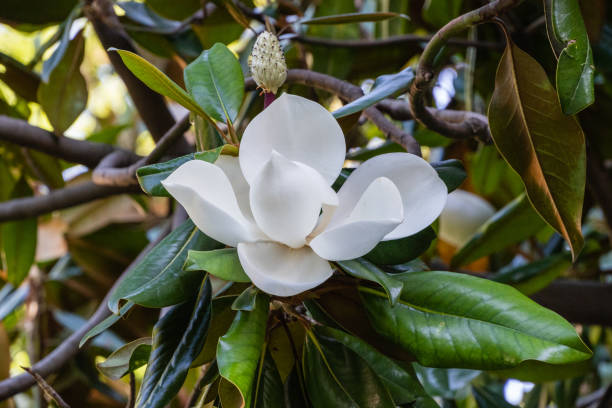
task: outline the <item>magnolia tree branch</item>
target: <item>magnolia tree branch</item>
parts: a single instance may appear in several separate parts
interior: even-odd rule
[[[140,262],[148,252],[168,234],[170,228],[166,228],[155,241],[148,244],[138,256],[126,269],[116,281],[87,323],[78,330],[74,332],[50,353],[30,368],[42,377],[46,377],[58,371],[72,358],[79,352],[79,344],[84,335],[91,329],[110,315],[107,303],[109,296],[118,285],[126,274]],[[0,382],[0,402],[16,394],[24,391],[37,383],[29,374],[25,373],[20,375],[12,377]]]
[[[308,70],[300,69],[292,69],[287,72],[286,83],[299,83],[329,92],[335,94],[345,101],[349,102],[363,96],[363,92],[360,87],[343,80],[338,79],[332,76]],[[375,124],[387,137],[406,148],[407,151],[414,154],[421,155],[420,146],[410,133],[404,131],[398,128],[383,115],[374,105],[364,110],[365,116]],[[256,84],[252,78],[247,78],[245,85],[247,90],[256,90]]]
[[[496,0],[477,9],[473,10],[454,19],[436,32],[427,45],[421,56],[417,67],[416,76],[410,91],[410,98],[413,117],[430,129],[444,135],[454,135],[459,138],[476,136],[474,123],[467,121],[456,123],[445,121],[432,114],[426,105],[428,93],[433,86],[435,78],[434,61],[444,45],[448,43],[451,37],[456,35],[472,26],[491,20],[507,10],[520,4],[523,0]]]
[[[76,140],[68,137],[58,136],[51,132],[31,125],[24,121],[6,116],[0,114],[0,140],[8,142],[43,152],[50,155],[70,162],[82,164],[91,168],[95,167],[105,156],[119,150],[112,146],[105,144]],[[129,154],[128,150],[123,153]],[[134,158],[138,156],[132,154]]]
[[[142,193],[141,189],[136,185],[120,187],[108,186],[101,186],[91,182],[85,182],[79,184],[51,191],[49,194],[37,196],[14,199],[6,202],[0,203],[0,222],[35,217],[58,210],[85,203],[94,200],[114,195],[128,193]]]

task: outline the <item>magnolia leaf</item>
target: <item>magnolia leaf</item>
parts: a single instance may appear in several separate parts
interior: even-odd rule
[[[373,89],[367,94],[345,105],[332,113],[335,118],[341,118],[347,116],[365,109],[388,97],[400,92],[406,92],[409,88],[415,76],[413,68],[408,68],[396,74],[388,75],[384,75],[377,78]]]
[[[217,362],[221,376],[238,388],[244,407],[250,407],[258,364],[264,345],[266,326],[269,308],[269,299],[267,295],[260,293],[256,297],[256,304],[252,311],[238,311],[233,323],[227,333],[219,339],[217,350]]]
[[[216,43],[213,47],[205,51],[184,69],[184,78],[187,89],[198,104],[216,120],[222,122],[228,121],[233,122],[237,116],[244,97],[244,80],[242,70],[238,61],[232,52],[224,44]]]
[[[423,6],[422,13],[424,20],[438,28],[443,26],[460,14],[463,1],[461,0],[426,0]]]
[[[570,115],[576,114],[593,103],[595,99],[594,84],[595,68],[593,60],[593,54],[578,0],[549,0],[545,2],[547,22],[547,30],[552,42],[558,45],[552,49],[557,52],[558,61],[556,75],[557,90],[561,104],[564,113]]]
[[[402,291],[403,283],[394,279],[393,276],[386,273],[378,268],[373,264],[363,259],[355,259],[357,260],[338,261],[337,264],[346,272],[350,275],[358,278],[373,281],[383,287],[387,294],[392,305],[396,304]]]
[[[79,348],[83,347],[84,344],[92,338],[102,333],[112,326],[117,322],[134,306],[133,302],[128,301],[121,307],[118,314],[112,314],[101,322],[88,331],[79,342]]]
[[[75,38],[71,40],[61,60],[50,74],[48,81],[40,84],[37,95],[40,104],[44,110],[55,132],[59,134],[69,128],[72,124],[86,108],[88,95],[86,81],[80,71],[80,66],[83,61],[85,46],[82,30]]]
[[[521,195],[501,209],[482,225],[464,246],[452,257],[451,266],[455,267],[468,264],[476,260],[499,251],[510,245],[515,244],[535,234],[544,228],[546,224],[534,210],[525,195]]]
[[[97,364],[97,368],[106,376],[112,379],[117,380],[147,363],[151,351],[152,337],[146,337],[138,339],[126,344],[112,353],[108,358],[102,362]]]
[[[238,311],[253,311],[257,305],[257,301],[259,290],[254,286],[250,286],[243,291],[234,301],[232,304],[232,309]]]
[[[410,272],[394,276],[404,284],[398,305],[390,307],[384,292],[376,289],[360,287],[363,300],[375,330],[390,341],[400,345],[414,355],[420,364],[432,367],[448,367],[482,369],[501,369],[514,367],[527,360],[536,360],[551,364],[564,364],[582,361],[591,358],[591,353],[577,334],[573,326],[555,313],[537,304],[509,286],[476,277],[450,272]]]
[[[192,297],[203,277],[203,272],[187,272],[182,269],[190,249],[207,250],[216,249],[223,246],[200,232],[191,221],[187,220],[155,246],[142,260],[139,264],[129,271],[112,293],[108,301],[109,309],[117,314],[119,310],[119,304],[121,300],[128,300],[147,307],[162,307],[180,303]]]
[[[373,263],[379,265],[395,265],[408,262],[416,258],[426,252],[437,235],[431,226],[413,235],[395,240],[381,241],[378,245],[363,257]]]
[[[316,336],[313,332],[309,332],[304,346],[303,369],[307,392],[313,407],[366,407],[391,408],[396,406],[389,391],[382,380],[360,355],[332,337]]]
[[[574,260],[584,245],[581,231],[581,220],[586,174],[586,159],[584,135],[575,117],[564,115],[555,90],[550,83],[544,70],[534,59],[516,46],[508,36],[506,49],[501,59],[496,76],[495,88],[489,107],[488,115],[493,139],[502,156],[521,177],[530,201],[540,216],[566,239],[570,246]]]
[[[219,338],[225,334],[233,322],[236,312],[230,307],[237,296],[232,295],[215,297],[212,302],[212,311],[210,327],[206,339],[205,343],[199,355],[192,364],[192,367],[197,367],[215,360],[216,352]]]
[[[208,277],[203,282],[196,300],[182,303],[173,307],[158,321],[153,330],[153,340],[151,353],[136,404],[136,408],[161,408],[166,406],[179,391],[193,362],[200,352],[204,344],[209,325],[211,314],[211,286]]]
[[[318,17],[297,21],[301,24],[308,24],[312,25],[317,24],[321,25],[330,24],[340,24],[364,22],[373,22],[385,20],[393,18],[400,17],[410,20],[410,19],[407,15],[393,12],[375,12],[371,13],[350,13]]]
[[[81,7],[79,3],[73,9],[66,20],[62,24],[60,28],[63,31],[60,39],[59,44],[50,57],[44,61],[41,75],[41,79],[46,83],[49,83],[50,75],[57,65],[60,63],[68,48],[70,43],[71,28],[74,20],[81,12]]]
[[[272,408],[284,406],[283,382],[282,381],[275,363],[270,354],[269,348],[267,346],[265,352],[260,360],[257,375],[254,381],[254,395],[253,399],[255,407],[262,408]]]
[[[244,271],[239,260],[236,248],[224,248],[210,251],[196,251],[190,250],[185,264],[183,269],[186,271],[205,271],[217,277],[228,281],[241,282],[249,282],[251,281]]]
[[[534,294],[547,286],[559,276],[571,267],[571,260],[568,253],[557,254],[517,267],[502,268],[497,272],[488,276],[493,280],[498,282],[510,284],[511,285],[526,295]]]

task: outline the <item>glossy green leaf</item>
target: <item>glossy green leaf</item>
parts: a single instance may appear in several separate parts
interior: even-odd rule
[[[533,209],[525,195],[521,195],[500,210],[495,214],[484,224],[479,229],[472,237],[454,256],[451,262],[451,266],[455,267],[467,264],[473,261],[501,250],[510,245],[515,244],[535,234],[541,230],[547,225],[544,222]]]
[[[53,309],[53,319],[62,326],[72,333],[77,331],[87,324],[87,320],[79,315],[58,309]],[[96,347],[111,351],[119,348],[126,342],[114,332],[109,331],[104,333],[103,333],[92,341],[92,345]]]
[[[547,16],[548,33],[554,37],[552,40],[561,46],[561,51],[558,55],[558,61],[556,75],[557,90],[561,104],[564,113],[570,115],[576,114],[594,102],[595,98],[594,85],[595,67],[593,61],[593,54],[578,0],[550,0],[544,4],[548,9]]]
[[[115,49],[113,48],[108,51],[114,51],[118,52],[127,68],[139,79],[146,85],[154,91],[175,101],[187,109],[200,115],[205,118],[210,119],[209,115],[202,108],[189,94],[153,65],[138,55],[129,51]]]
[[[209,251],[199,251],[189,250],[187,259],[183,269],[186,271],[205,271],[217,277],[228,281],[241,282],[250,282],[250,278],[245,273],[240,263],[236,248],[225,248]]]
[[[166,406],[178,392],[186,378],[189,368],[200,352],[204,344],[211,316],[211,283],[207,277],[202,284],[197,299],[174,306],[158,321],[153,330],[153,341],[151,353],[136,404],[136,408],[161,408]]]
[[[370,288],[361,287],[360,292],[374,328],[385,338],[400,345],[414,355],[419,363],[426,366],[483,369],[500,369],[514,367],[527,360],[536,360],[551,364],[563,364],[590,359],[591,353],[581,340],[572,325],[555,313],[537,304],[509,286],[476,277],[450,272],[412,272],[395,275],[396,279],[404,281],[404,285],[399,303],[394,307],[389,306],[384,292]]]
[[[467,176],[465,169],[461,161],[456,159],[450,159],[432,163],[432,167],[436,170],[439,176],[446,185],[449,193],[458,188],[465,180]]]
[[[303,369],[307,392],[313,407],[329,407],[390,408],[396,406],[389,391],[384,384],[382,380],[361,356],[332,337],[316,336],[311,331],[304,344]]]
[[[232,309],[238,311],[253,311],[257,305],[257,300],[259,296],[260,292],[258,288],[254,286],[250,286],[243,291],[239,296],[235,298],[234,302],[232,304]]]
[[[516,367],[504,370],[488,371],[489,374],[502,378],[514,378],[519,380],[540,383],[578,377],[587,375],[592,368],[593,363],[593,359],[579,362],[559,365],[548,364],[537,361],[525,361]]]
[[[269,299],[267,295],[259,293],[256,298],[256,304],[252,311],[239,311],[227,333],[219,339],[217,350],[217,362],[221,376],[237,387],[240,392],[245,407],[250,407],[255,379],[257,372],[258,364],[264,345],[266,326],[269,309]]]
[[[254,387],[253,408],[274,408],[284,406],[284,402],[283,385],[277,368],[274,361],[270,355],[269,349],[266,347],[265,353],[260,360]]]
[[[62,32],[58,46],[50,57],[44,61],[41,75],[41,79],[46,83],[50,80],[50,75],[57,65],[60,63],[68,48],[70,43],[70,34],[73,21],[81,13],[81,8],[78,4],[71,12],[60,28]]]
[[[153,248],[137,266],[130,270],[112,293],[108,301],[108,306],[113,313],[118,313],[120,300],[127,300],[148,307],[162,307],[180,303],[192,297],[197,289],[204,275],[202,272],[187,272],[182,269],[190,249],[211,250],[223,246],[200,232],[191,221],[187,220]]]
[[[236,313],[231,307],[232,303],[236,297],[234,296],[220,296],[214,298],[212,302],[212,309],[211,322],[205,343],[199,355],[192,364],[193,368],[211,362],[215,359],[218,342],[219,338],[225,334],[233,322]]]
[[[422,13],[424,20],[438,28],[443,26],[454,18],[460,14],[461,8],[463,1],[461,0],[426,0],[423,6]]]
[[[419,382],[414,372],[407,366],[403,366],[386,356],[380,353],[370,345],[363,341],[342,331],[323,326],[318,326],[313,329],[318,338],[325,337],[333,339],[343,344],[361,357],[374,371],[380,378],[391,394],[393,399],[396,404],[410,404],[410,406],[417,408],[437,408],[438,406],[425,391]]]
[[[403,283],[400,281],[394,279],[393,276],[386,273],[378,268],[373,264],[364,259],[354,259],[356,260],[338,261],[337,264],[346,272],[352,276],[374,282],[383,287],[387,294],[392,305],[396,304],[402,291]]]
[[[544,70],[533,58],[520,49],[508,38],[508,44],[500,62],[496,77],[495,88],[489,107],[488,115],[493,139],[502,156],[521,177],[525,185],[527,194],[534,208],[544,219],[568,241],[575,259],[584,244],[581,232],[581,216],[585,185],[586,159],[584,135],[575,117],[564,115],[555,91],[550,83]]]
[[[2,260],[7,276],[7,281],[15,287],[19,286],[27,276],[31,267],[34,262],[37,242],[37,218],[26,218],[28,219],[17,220],[0,223],[1,251]],[[30,196],[34,194],[25,179],[21,178],[13,188],[11,194],[11,198]]]
[[[453,369],[424,367],[417,363],[412,364],[418,378],[429,395],[441,397],[445,399],[455,399],[457,393],[469,386],[472,381],[481,374],[481,371],[464,369]]]
[[[365,109],[388,97],[400,92],[406,92],[409,88],[414,78],[414,71],[411,67],[406,69],[396,74],[388,75],[384,75],[376,79],[374,87],[369,93],[345,105],[332,113],[336,119],[347,116]]]
[[[405,263],[414,259],[426,252],[435,238],[436,234],[432,227],[428,227],[423,230],[413,235],[395,240],[386,241],[382,241],[372,250],[367,254],[363,257],[376,265],[393,265]]]
[[[224,45],[217,42],[213,47],[205,51],[184,69],[184,79],[188,91],[198,104],[213,118],[221,122],[234,121],[238,113],[244,97],[244,78],[240,64],[234,54]]]
[[[365,22],[373,22],[385,20],[398,17],[409,19],[407,15],[391,12],[374,12],[372,13],[350,13],[326,16],[316,17],[299,21],[300,24],[308,24],[312,25],[317,24],[321,25],[330,24],[341,24]]]
[[[78,117],[86,108],[88,95],[86,81],[80,71],[80,67],[84,56],[84,39],[82,30],[70,43],[59,63],[51,73],[47,83],[41,83],[38,89],[37,97],[56,133],[62,133],[71,126]]]
[[[504,396],[496,393],[486,387],[473,387],[473,393],[478,406],[478,408],[518,408],[518,407],[507,402],[504,398]]]
[[[147,364],[151,350],[152,337],[146,337],[138,339],[126,344],[112,353],[106,360],[97,364],[97,368],[106,376],[116,380],[144,365]]]
[[[161,181],[168,177],[172,172],[182,164],[188,161],[196,159],[214,163],[221,153],[234,154],[236,151],[235,147],[228,145],[224,145],[208,151],[193,153],[164,162],[144,166],[138,169],[136,174],[141,188],[147,193],[154,196],[161,196],[168,197],[170,196],[161,183]]]
[[[90,339],[97,336],[105,331],[112,326],[117,322],[134,306],[133,302],[128,301],[121,307],[118,314],[112,314],[101,322],[88,331],[79,342],[79,348],[83,347],[84,344]]]
[[[569,254],[562,253],[553,255],[521,266],[504,268],[489,276],[493,280],[498,282],[510,284],[511,285],[526,295],[530,295],[539,291],[547,286],[559,276],[571,267],[571,262]]]

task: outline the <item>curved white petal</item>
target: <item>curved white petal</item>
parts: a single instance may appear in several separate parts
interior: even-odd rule
[[[307,235],[312,232],[316,224],[323,204],[332,205],[337,205],[338,201],[336,194],[317,171],[301,163],[289,160],[276,152],[272,152],[271,157],[251,184],[250,195],[250,203],[255,221],[261,230],[274,240],[295,248],[299,248],[305,244]]]
[[[238,157],[227,155],[220,155],[217,159],[214,164],[222,169],[228,178],[231,184],[237,200],[240,209],[245,216],[251,220],[253,220],[252,212],[250,208],[249,197],[249,192],[250,188],[243,175],[240,166]]]
[[[458,248],[462,247],[478,229],[481,225],[494,215],[495,211],[494,207],[482,198],[469,192],[461,190],[457,190],[449,194],[447,202],[440,216],[440,226],[438,234],[440,239]]]
[[[401,195],[394,183],[386,177],[380,177],[372,182],[368,187],[354,207],[351,213],[342,223],[327,229],[313,239],[309,244],[318,255],[325,259],[334,261],[352,259],[365,255],[373,249],[386,235],[397,227],[403,220],[403,207]]]
[[[189,216],[200,230],[212,238],[229,246],[236,246],[240,242],[249,242],[266,238],[241,212],[229,179],[221,169],[213,164],[199,160],[192,160],[181,165],[167,178],[161,182],[168,191],[186,210]]]
[[[264,292],[278,296],[291,296],[313,288],[324,282],[332,276],[333,271],[328,262],[317,255],[308,247],[293,249],[274,242],[257,242],[253,243],[239,243],[238,248],[238,254],[243,269],[255,285]]]
[[[302,97],[285,93],[252,120],[246,128],[242,138],[239,155],[241,168],[247,181],[251,184],[274,150],[291,160],[300,162],[311,167],[320,173],[330,186],[339,174],[344,161],[346,147],[343,132],[335,119],[323,106]]]
[[[352,173],[338,192],[339,204],[332,218],[329,228],[339,225],[353,210],[358,200],[372,181],[379,177],[386,177],[393,182],[401,194],[405,219],[392,231],[385,236],[384,240],[399,239],[417,233],[432,223],[438,216],[444,207],[448,193],[447,187],[430,164],[418,156],[407,153],[389,153],[380,155],[368,160],[362,164]]]

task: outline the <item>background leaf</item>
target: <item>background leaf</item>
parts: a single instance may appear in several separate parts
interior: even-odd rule
[[[508,44],[500,62],[496,77],[495,88],[489,107],[489,120],[493,139],[502,156],[522,178],[530,201],[539,214],[569,242],[574,260],[582,248],[581,221],[582,206],[585,186],[586,160],[584,135],[576,119],[563,113],[555,91],[541,66],[531,57],[519,48],[508,38]]]
[[[97,364],[99,370],[108,377],[116,380],[144,365],[147,364],[151,350],[152,338],[147,337],[138,339],[126,344],[112,353],[111,355],[102,362]]]
[[[351,13],[334,15],[317,17],[299,21],[300,24],[340,24],[364,22],[370,22],[386,20],[391,18],[400,17],[409,19],[409,17],[402,14],[391,12],[377,12],[373,13]]]

